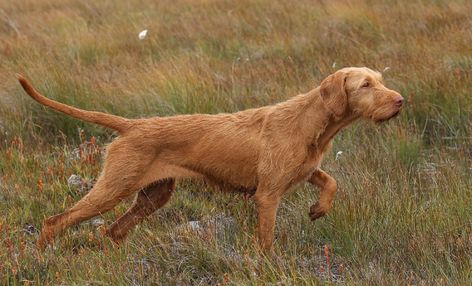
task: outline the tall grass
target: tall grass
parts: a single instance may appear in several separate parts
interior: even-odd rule
[[[329,283],[364,284],[467,285],[472,279],[472,98],[471,1],[465,1],[198,1],[137,1],[20,0],[0,2],[0,226],[0,281],[4,284],[237,284],[312,285]],[[309,206],[316,201],[317,193],[311,186],[302,186],[284,200],[278,215],[274,252],[266,257],[256,249],[253,229],[255,224],[253,203],[233,194],[220,194],[192,182],[181,182],[171,202],[131,234],[126,244],[118,249],[111,245],[96,226],[88,222],[69,230],[46,253],[38,253],[34,246],[41,220],[70,206],[84,194],[67,186],[67,178],[73,173],[93,182],[100,170],[100,149],[115,136],[108,130],[67,117],[44,108],[25,96],[13,74],[22,72],[48,97],[85,109],[104,111],[132,118],[178,114],[230,112],[275,103],[312,88],[333,71],[343,66],[367,66],[383,71],[388,86],[401,92],[408,101],[400,117],[379,127],[363,122],[355,124],[338,135],[323,168],[337,179],[340,187],[333,210],[324,218],[313,223],[307,215]],[[210,222],[219,216],[233,222],[196,231],[184,227],[188,221]],[[87,138],[96,137],[94,161],[77,155],[86,142],[77,129],[83,129]],[[125,211],[129,203],[125,202],[103,218],[106,224]],[[143,29],[149,29],[147,37],[140,41],[136,35]],[[333,155],[343,150],[337,161]]]

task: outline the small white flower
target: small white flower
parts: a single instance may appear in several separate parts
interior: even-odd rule
[[[384,68],[383,71],[384,72],[386,72],[390,70],[390,66],[389,68],[388,66]]]
[[[141,31],[138,36],[140,40],[142,40],[146,37],[148,30],[146,29],[142,31]]]
[[[339,151],[336,153],[335,160],[338,160],[343,153],[343,151]]]
[[[333,62],[332,67],[332,68],[336,68],[336,62]]]

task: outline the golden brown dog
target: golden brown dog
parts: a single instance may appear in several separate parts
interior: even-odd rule
[[[117,130],[120,135],[108,146],[104,167],[93,189],[71,208],[44,221],[38,245],[43,248],[52,241],[57,233],[68,227],[108,211],[131,194],[138,192],[135,201],[129,210],[108,228],[107,233],[115,242],[123,239],[131,228],[166,203],[172,195],[175,178],[201,178],[231,188],[254,193],[258,216],[258,239],[263,250],[271,248],[277,209],[282,196],[295,186],[307,180],[321,189],[319,201],[310,208],[309,216],[314,220],[324,215],[331,208],[336,189],[336,181],[320,169],[323,154],[328,148],[333,137],[338,131],[358,118],[365,118],[378,122],[390,119],[399,113],[403,100],[402,95],[383,86],[381,74],[367,68],[344,68],[327,77],[319,86],[305,94],[301,94],[279,104],[246,110],[231,114],[205,115],[201,114],[141,119],[128,119],[99,112],[84,111],[49,99],[39,94],[22,76],[18,76],[20,83],[28,94],[40,103],[79,119],[99,124]]]

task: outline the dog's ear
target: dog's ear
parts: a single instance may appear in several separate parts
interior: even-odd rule
[[[345,86],[347,75],[345,72],[339,71],[332,74],[322,81],[320,88],[320,92],[323,102],[329,111],[331,111],[336,117],[340,117],[345,111],[347,107],[347,94]]]

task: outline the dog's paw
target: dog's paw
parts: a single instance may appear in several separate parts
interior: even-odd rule
[[[327,210],[320,205],[319,202],[316,202],[315,204],[310,207],[310,210],[309,215],[311,220],[313,221],[323,216],[327,213]]]
[[[112,243],[113,247],[119,247],[122,245],[126,238],[127,233],[119,233],[119,229],[115,226],[114,228],[113,225],[108,228],[109,229],[103,230],[103,235],[108,238],[111,243]]]

